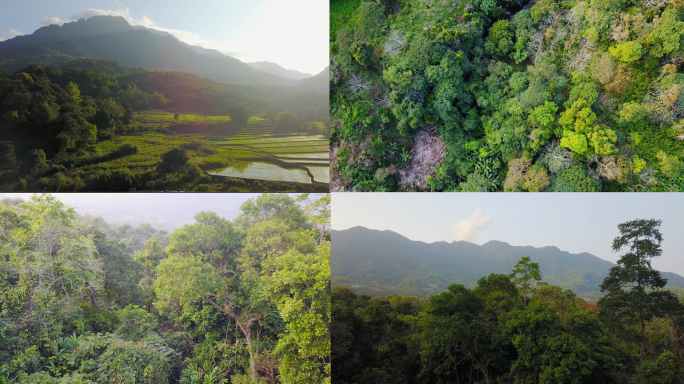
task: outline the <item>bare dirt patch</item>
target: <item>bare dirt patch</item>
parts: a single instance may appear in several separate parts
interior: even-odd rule
[[[442,141],[438,131],[434,125],[420,127],[414,139],[414,148],[410,153],[412,157],[410,162],[404,170],[400,170],[399,174],[401,178],[400,184],[415,189],[425,189],[428,176],[433,176],[437,173],[432,169],[436,164],[441,163],[447,152],[446,148],[446,144]]]

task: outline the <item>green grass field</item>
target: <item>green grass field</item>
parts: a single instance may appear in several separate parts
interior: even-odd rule
[[[176,123],[181,124],[215,125],[229,122],[231,120],[229,116],[218,116],[202,115],[194,113],[178,113],[179,117],[177,121],[174,118],[175,112],[168,112],[161,110],[150,110],[152,111],[139,112],[134,114],[132,119],[134,123],[151,124],[155,125]]]

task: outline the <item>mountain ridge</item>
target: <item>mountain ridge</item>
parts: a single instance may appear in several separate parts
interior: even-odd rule
[[[464,241],[426,243],[409,239],[393,231],[368,229],[363,227],[353,227],[342,231],[332,230],[332,259],[331,266],[333,285],[349,285],[362,293],[377,294],[409,294],[419,296],[433,295],[444,290],[451,284],[475,285],[478,279],[491,273],[509,274],[521,256],[530,256],[533,262],[538,262],[544,281],[574,291],[580,296],[590,299],[596,299],[601,296],[599,287],[613,263],[586,252],[574,254],[552,246],[539,247],[527,246],[515,246],[495,240],[479,245]],[[684,277],[670,272],[661,272],[662,276],[668,279],[668,286],[684,288]]]
[[[313,77],[313,75],[295,70],[287,69],[283,67],[276,63],[265,61],[261,61],[259,62],[247,62],[246,64],[257,70],[279,76],[287,78],[294,80],[300,80]]]
[[[222,54],[218,51],[190,45],[179,40],[174,36],[166,32],[139,26],[131,26],[122,16],[97,15],[89,18],[67,23],[61,26],[54,24],[40,28],[33,33],[12,38],[0,42],[0,69],[12,72],[41,60],[64,55],[76,58],[82,57],[115,61],[130,67],[141,67],[153,70],[174,71],[182,71],[202,76],[215,81],[227,83],[278,85],[297,85],[298,81],[258,70],[235,58]]]

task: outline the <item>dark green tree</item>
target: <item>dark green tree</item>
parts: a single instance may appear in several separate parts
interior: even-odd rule
[[[524,310],[515,310],[509,313],[506,326],[511,332],[512,342],[516,349],[517,359],[512,363],[511,371],[517,383],[561,384],[598,383],[606,383],[611,382],[612,369],[615,365],[609,334],[596,313],[572,305],[566,313],[552,304],[535,296]]]
[[[425,377],[431,382],[441,383],[456,382],[460,379],[467,380],[471,373],[469,369],[475,368],[478,372],[477,377],[487,384],[494,383],[497,377],[509,371],[510,363],[511,341],[506,337],[503,325],[506,313],[520,306],[519,294],[515,286],[506,275],[491,274],[480,279],[476,289],[470,290],[462,285],[450,285],[448,291],[430,298],[421,321],[422,337],[421,355]]]
[[[231,124],[234,126],[241,127],[247,125],[250,115],[250,110],[246,105],[242,104],[236,104],[228,107],[228,114],[231,120]]]
[[[647,220],[639,219],[627,222],[618,225],[620,236],[614,239],[612,248],[615,253],[626,247],[629,249],[611,270],[601,285],[601,291],[608,293],[597,302],[607,315],[616,319],[626,325],[639,325],[641,336],[640,361],[643,364],[646,341],[645,330],[647,321],[673,315],[681,310],[681,305],[676,295],[663,289],[667,283],[667,279],[661,277],[660,272],[651,268],[651,259],[661,256],[662,252],[661,246],[662,236],[659,230],[662,220]]]
[[[16,157],[15,150],[14,146],[11,141],[0,141],[0,168],[9,168],[13,167],[16,163]]]
[[[100,110],[93,116],[92,123],[96,125],[97,129],[100,130],[108,129],[114,127],[115,123],[114,116],[104,110]]]
[[[159,170],[163,172],[167,172],[176,171],[183,166],[187,164],[189,157],[188,153],[184,149],[180,148],[174,148],[165,153],[162,157],[162,160],[159,165]]]
[[[41,149],[35,149],[29,153],[30,157],[30,168],[31,172],[35,172],[47,167],[46,158],[45,152]]]

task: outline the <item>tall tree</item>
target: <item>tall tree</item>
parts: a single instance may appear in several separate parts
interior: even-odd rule
[[[535,291],[538,284],[541,280],[541,276],[538,263],[530,263],[530,256],[525,256],[515,265],[511,275],[512,282],[518,287],[518,289],[522,294],[524,300],[524,304],[527,305],[529,295]]]
[[[661,243],[663,239],[659,229],[662,221],[653,219],[649,220],[638,219],[617,225],[621,235],[614,239],[612,248],[615,253],[626,247],[629,249],[611,270],[601,285],[601,291],[608,293],[599,300],[598,304],[607,313],[627,325],[639,324],[641,332],[640,362],[643,363],[646,342],[645,329],[645,323],[651,319],[669,316],[680,310],[681,305],[675,294],[663,289],[667,283],[667,279],[661,277],[660,272],[652,268],[650,260],[662,255]]]
[[[310,220],[315,227],[319,232],[320,236],[319,240],[319,244],[322,244],[325,237],[326,231],[330,229],[329,227],[331,214],[330,206],[331,202],[331,198],[330,194],[326,194],[326,195],[316,200],[311,201],[307,206],[310,216]]]
[[[50,195],[33,195],[30,201],[20,204],[25,211],[19,218],[21,224],[8,232],[5,243],[0,249],[5,256],[0,260],[0,269],[7,274],[8,279],[0,294],[0,301],[8,308],[12,308],[11,312],[6,314],[16,318],[17,331],[25,333],[21,337],[32,338],[41,334],[46,337],[52,332],[57,334],[61,333],[62,320],[68,318],[72,309],[102,287],[102,273],[101,262],[97,258],[97,251],[84,222],[78,219],[73,208],[67,207],[56,198]]]
[[[185,313],[193,312],[198,302],[208,303],[237,324],[245,338],[250,358],[250,368],[252,379],[257,377],[257,364],[260,357],[259,335],[261,322],[273,320],[278,310],[269,297],[287,287],[300,289],[304,287],[276,273],[271,280],[273,291],[265,286],[263,279],[297,261],[297,254],[312,255],[316,250],[316,239],[309,230],[311,226],[300,204],[301,199],[295,199],[285,194],[270,194],[261,196],[242,205],[242,213],[236,221],[239,227],[213,213],[202,212],[195,217],[197,223],[185,226],[173,234],[168,249],[169,257],[161,261],[156,270],[157,279],[153,285],[159,301],[155,304],[160,308],[174,308],[179,303]],[[289,309],[294,311],[292,319],[297,320],[303,314],[292,307],[282,313],[290,315]],[[278,258],[291,251],[292,258]],[[312,317],[320,308],[304,314]],[[320,348],[316,347],[313,351],[304,353],[316,353]],[[280,300],[288,300],[280,296],[275,296]],[[293,290],[295,297],[299,294]]]
[[[282,356],[279,368],[281,382],[294,384],[317,383],[330,383],[330,359],[331,343],[329,326],[331,314],[330,275],[330,242],[325,241],[318,246],[315,252],[307,254],[291,251],[281,256],[269,260],[270,268],[276,271],[263,277],[265,292],[275,304],[280,315],[286,324],[286,332],[280,335],[276,349]]]
[[[134,259],[136,261],[142,266],[142,275],[140,279],[139,286],[145,296],[146,305],[151,309],[151,305],[154,300],[154,292],[152,286],[156,278],[154,271],[160,261],[167,257],[163,249],[162,244],[156,237],[152,237],[145,243],[144,250],[136,252]]]

